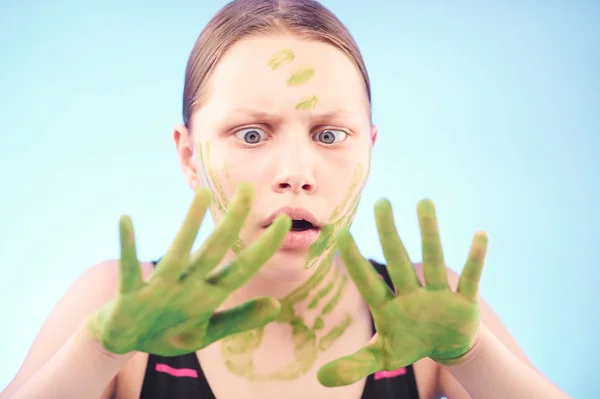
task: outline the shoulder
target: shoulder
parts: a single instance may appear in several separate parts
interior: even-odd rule
[[[118,292],[119,278],[119,260],[106,260],[88,268],[79,275],[59,300],[43,323],[34,340],[26,357],[17,374],[7,388],[1,393],[9,395],[38,370],[55,354],[81,325],[87,316],[95,311],[114,298]],[[153,270],[153,265],[149,262],[140,263],[143,277],[147,279]]]

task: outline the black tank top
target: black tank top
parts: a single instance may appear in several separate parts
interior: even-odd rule
[[[140,399],[216,399],[203,372],[195,352],[188,354],[171,357],[166,357],[150,354],[148,360],[141,392]],[[410,365],[404,368],[393,371],[383,371],[368,376],[361,399],[419,399],[413,366]],[[385,266],[374,261],[370,262],[390,287],[392,287],[392,283]],[[375,329],[373,324],[373,334]]]

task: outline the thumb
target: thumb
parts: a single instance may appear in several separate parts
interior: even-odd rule
[[[317,375],[319,381],[323,386],[331,387],[349,385],[367,376],[383,369],[383,354],[382,350],[376,347],[375,343],[371,343],[353,354],[333,361],[326,364],[318,370]]]
[[[214,313],[211,318],[208,325],[205,338],[206,346],[210,343],[215,342],[230,335],[262,327],[275,319],[279,315],[281,308],[279,301],[271,297],[260,297],[248,301],[240,305],[230,309]]]

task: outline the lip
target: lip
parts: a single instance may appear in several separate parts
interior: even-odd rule
[[[275,219],[275,218],[281,214],[286,214],[293,220],[305,220],[312,224],[314,228],[318,229],[322,228],[317,218],[311,213],[307,210],[303,208],[283,207],[276,211],[272,214],[265,220],[264,227],[269,226]]]

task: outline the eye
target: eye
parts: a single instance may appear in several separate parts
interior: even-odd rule
[[[319,132],[313,136],[313,139],[321,143],[330,145],[331,144],[335,144],[339,142],[343,141],[347,138],[348,134],[343,131],[339,130],[327,129],[329,130],[324,130]]]
[[[265,139],[268,137],[265,132],[258,128],[246,128],[237,131],[233,134],[237,139],[247,144],[253,145],[261,142],[261,139]]]

